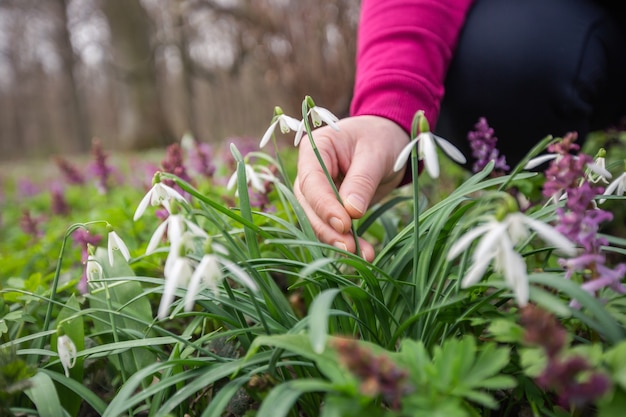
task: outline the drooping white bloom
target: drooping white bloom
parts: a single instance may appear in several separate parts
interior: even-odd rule
[[[465,156],[452,144],[445,139],[435,135],[431,131],[426,131],[421,133],[407,145],[403,149],[398,156],[394,165],[394,171],[399,171],[406,163],[416,143],[418,147],[417,151],[419,160],[423,160],[426,169],[432,178],[438,178],[439,174],[439,166],[436,148],[436,144],[452,159],[457,162],[462,164],[466,162]]]
[[[85,272],[88,282],[93,281],[97,281],[102,280],[104,274],[103,269],[99,262],[93,255],[89,255],[86,264],[86,268]]]
[[[314,106],[309,109],[308,115],[310,115],[313,127],[317,127],[321,126],[323,122],[330,126],[333,130],[340,131],[339,126],[336,124],[339,120],[334,114],[327,109],[322,107]],[[297,147],[305,133],[305,125],[304,120],[299,123],[294,140],[294,146]]]
[[[200,263],[194,272],[190,280],[185,300],[185,310],[190,311],[193,307],[195,298],[204,284],[216,297],[219,295],[219,286],[223,279],[224,275],[222,271],[222,266],[231,273],[232,277],[239,283],[253,291],[258,291],[258,286],[250,276],[239,266],[226,258],[213,253],[204,255]],[[213,243],[213,249],[220,247]]]
[[[592,173],[598,176],[599,179],[610,178],[612,177],[611,173],[605,168],[604,158],[598,158],[592,163],[586,164],[587,169]],[[530,170],[538,167],[547,162],[554,160],[559,160],[559,158],[562,158],[562,155],[554,153],[555,154],[551,154],[541,155],[532,159],[528,161],[524,167],[525,170]],[[574,158],[578,159],[578,156],[574,156]],[[597,180],[595,181],[592,180],[592,182],[597,182]]]
[[[178,255],[175,251],[171,251],[169,260],[171,259],[171,267],[166,267],[164,271],[165,285],[163,293],[158,310],[157,317],[161,320],[166,318],[170,307],[174,299],[176,290],[179,287],[186,287],[193,272],[192,261],[186,257]]]
[[[624,172],[609,184],[606,188],[603,195],[616,195],[620,196],[625,194],[626,190],[626,172]],[[598,203],[603,203],[607,199],[602,199]]]
[[[207,238],[208,234],[201,228],[180,214],[170,214],[165,221],[158,226],[151,238],[146,249],[146,254],[150,254],[154,252],[159,244],[162,240],[167,229],[167,238],[170,244],[171,251],[176,250],[179,246],[185,232],[188,231],[191,235],[196,237]]]
[[[114,264],[114,251],[119,250],[120,252],[127,262],[130,260],[130,254],[128,249],[126,245],[116,232],[112,231],[108,233],[108,256],[110,265],[113,266]]]
[[[267,191],[265,186],[265,182],[268,181],[272,182],[276,180],[276,176],[266,167],[259,167],[262,172],[258,172],[250,165],[245,163],[246,180],[247,184],[251,186],[255,190],[261,193],[265,193]],[[237,183],[237,178],[238,171],[235,171],[231,176],[226,186],[227,190],[232,190]]]
[[[593,164],[588,164],[587,168],[588,168],[587,176],[590,182],[595,183],[601,182],[607,184],[610,182],[608,180],[612,178],[612,175],[606,169],[606,161],[604,156],[599,156],[595,159]],[[604,152],[601,154],[604,155]]]
[[[169,201],[173,199],[183,202],[186,201],[184,197],[174,189],[160,182],[154,185],[141,201],[136,210],[133,220],[136,221],[142,216],[149,204],[155,206],[163,205],[169,212],[170,210]]]
[[[259,147],[262,148],[267,145],[271,138],[274,132],[277,125],[280,127],[280,130],[283,134],[298,130],[300,125],[300,121],[292,117],[288,116],[284,114],[280,114],[276,119],[269,127],[264,134],[260,142]]]
[[[74,343],[70,337],[66,335],[58,336],[57,343],[57,347],[59,358],[64,369],[65,375],[68,379],[70,377],[69,370],[75,366],[77,355],[77,351],[76,347]]]
[[[473,263],[462,280],[461,287],[468,287],[478,282],[483,276],[491,262],[495,271],[503,275],[507,284],[513,291],[520,306],[526,305],[528,301],[528,285],[526,264],[520,254],[514,250],[514,246],[529,236],[530,230],[534,230],[542,239],[556,247],[560,251],[572,257],[577,252],[574,244],[551,226],[517,212],[509,214],[501,221],[492,218],[486,223],[471,230],[464,235],[453,245],[448,254],[447,259],[452,260],[466,250],[475,239],[481,237],[472,255]]]

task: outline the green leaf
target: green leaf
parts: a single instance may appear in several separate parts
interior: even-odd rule
[[[315,353],[319,354],[323,352],[325,347],[326,341],[328,334],[328,327],[329,311],[335,296],[339,293],[339,289],[328,289],[317,295],[310,306],[309,317],[309,327],[310,331],[309,336],[311,344]]]
[[[329,382],[317,379],[305,379],[301,380],[292,380],[278,386],[271,391],[262,403],[256,417],[284,417],[289,413],[297,400],[302,394],[310,392],[330,392],[334,390],[332,385]]]
[[[43,372],[39,372],[30,379],[31,387],[25,390],[25,393],[34,404],[38,412],[40,417],[60,417],[65,415],[65,411],[61,405],[54,383],[48,374]]]

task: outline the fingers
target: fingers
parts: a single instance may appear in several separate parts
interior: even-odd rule
[[[296,180],[294,186],[294,191],[299,202],[308,218],[317,238],[321,241],[333,245],[339,249],[354,253],[356,253],[356,244],[350,227],[346,228],[344,233],[339,232],[329,224],[322,220],[304,197],[299,186],[300,182]],[[373,261],[375,254],[374,249],[371,244],[363,239],[359,238],[359,242],[360,256],[369,262]]]

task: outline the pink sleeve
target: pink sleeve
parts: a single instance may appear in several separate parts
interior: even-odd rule
[[[409,132],[414,114],[418,110],[422,109],[433,128],[439,115],[440,102],[443,96],[445,76],[467,13],[474,0],[363,0],[361,6],[361,18],[358,31],[357,66],[354,95],[351,106],[351,115],[378,115],[392,120]]]

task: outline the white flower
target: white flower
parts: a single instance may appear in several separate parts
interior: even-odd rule
[[[165,319],[175,296],[175,292],[178,287],[186,287],[193,272],[191,260],[184,256],[177,255],[176,252],[170,252],[171,256],[168,260],[172,259],[171,268],[166,267],[164,272],[165,282],[164,290],[158,310],[157,317],[161,320]]]
[[[269,127],[264,134],[259,145],[260,148],[263,148],[268,143],[272,136],[274,132],[277,125],[279,124],[280,130],[283,134],[288,133],[292,130],[297,131],[300,125],[300,121],[292,117],[288,116],[284,114],[280,114],[276,119]]]
[[[540,237],[564,253],[571,256],[576,253],[575,245],[552,227],[518,212],[509,214],[501,221],[492,218],[486,223],[471,230],[464,235],[453,245],[448,254],[447,260],[453,259],[465,251],[474,240],[482,236],[472,255],[473,264],[468,270],[462,281],[462,287],[472,286],[482,278],[489,264],[493,262],[493,267],[495,271],[503,275],[508,286],[513,290],[519,305],[524,306],[528,301],[528,286],[526,265],[521,255],[514,250],[515,245],[528,237],[531,229],[538,233]]]
[[[624,172],[607,186],[603,194],[604,195],[615,195],[622,196],[626,191],[626,172]],[[607,200],[602,198],[599,202],[600,204]]]
[[[610,183],[607,180],[613,178],[609,171],[606,170],[606,161],[604,157],[597,157],[594,162],[594,164],[587,164],[588,171],[587,176],[590,182],[595,183],[601,182],[606,184]]]
[[[158,226],[151,238],[146,249],[146,254],[150,254],[154,252],[161,241],[167,229],[167,237],[171,247],[170,252],[178,249],[184,234],[186,230],[193,236],[204,238],[208,238],[208,234],[198,226],[185,218],[180,214],[170,214],[165,221]]]
[[[308,115],[310,115],[312,121],[313,127],[317,127],[321,126],[323,122],[330,126],[333,130],[340,131],[339,127],[337,123],[339,120],[334,114],[327,109],[322,107],[314,106],[309,110]],[[294,145],[296,148],[299,144],[304,134],[305,128],[305,124],[303,119],[299,124],[294,140]]]
[[[86,276],[88,281],[101,280],[103,277],[103,268],[94,256],[90,255],[86,262]]]
[[[154,185],[141,201],[136,210],[133,220],[136,221],[142,216],[149,204],[155,206],[163,205],[170,212],[169,200],[174,199],[182,202],[186,201],[184,197],[174,189],[160,182]]]
[[[64,369],[65,375],[68,379],[70,377],[69,370],[75,366],[77,355],[77,351],[76,347],[74,343],[68,335],[58,336],[57,343],[57,347],[59,358]]]
[[[419,160],[423,160],[425,167],[432,178],[438,178],[439,174],[439,167],[435,143],[452,159],[459,163],[465,163],[466,159],[462,153],[453,145],[445,139],[435,135],[428,131],[419,134],[416,138],[409,142],[397,157],[394,167],[394,171],[399,171],[406,163],[410,155],[412,150],[416,143],[418,147],[417,151]]]
[[[203,258],[190,279],[185,300],[185,310],[190,311],[193,307],[195,298],[201,289],[201,285],[205,285],[217,297],[219,294],[218,286],[223,280],[222,266],[231,273],[234,279],[244,286],[255,292],[258,291],[258,286],[244,270],[236,264],[221,256],[214,254],[206,254]],[[212,246],[214,250],[221,247],[214,243]]]
[[[268,168],[264,167],[259,168],[264,172],[259,172],[255,171],[253,167],[248,164],[245,164],[246,180],[247,184],[252,186],[253,189],[261,193],[265,193],[267,191],[265,185],[265,181],[275,181],[276,177]],[[236,171],[231,175],[225,189],[231,190],[234,188],[237,182],[237,175],[238,171]]]
[[[108,252],[109,262],[112,267],[114,264],[114,251],[118,249],[127,262],[130,260],[130,254],[128,249],[126,245],[122,239],[118,236],[116,232],[112,231],[108,233]]]
[[[597,158],[595,162],[586,164],[587,169],[592,173],[597,175],[600,177],[597,179],[611,178],[612,176],[608,170],[606,170],[604,162],[604,158]],[[545,155],[541,155],[532,159],[528,161],[524,167],[524,169],[529,170],[533,169],[549,161],[554,160],[558,160],[563,157],[561,154],[547,154]],[[578,159],[578,156],[574,156],[575,159]],[[595,181],[592,180],[592,182],[597,182],[597,180]]]

